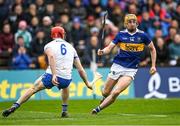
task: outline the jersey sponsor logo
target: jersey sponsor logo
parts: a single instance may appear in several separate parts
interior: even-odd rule
[[[135,52],[139,52],[144,50],[144,44],[142,43],[138,44],[132,43],[125,43],[121,42],[119,45],[120,49],[126,51]]]

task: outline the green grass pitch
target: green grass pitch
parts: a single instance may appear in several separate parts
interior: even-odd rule
[[[92,109],[98,105],[99,100],[69,100],[69,108],[70,118],[60,118],[61,106],[61,102],[57,100],[51,100],[29,101],[22,106],[14,113],[7,118],[0,116],[0,125],[58,125],[180,125],[180,99],[167,99],[163,100],[157,99],[152,99],[148,100],[142,99],[130,99],[126,100],[118,99],[114,104],[100,112],[98,115],[91,115],[90,113]],[[10,106],[14,102],[0,102],[0,111]]]

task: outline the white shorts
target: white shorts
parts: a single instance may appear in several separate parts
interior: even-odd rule
[[[138,69],[128,68],[127,68],[115,63],[113,63],[112,67],[111,65],[110,73],[108,74],[108,78],[109,77],[114,80],[120,79],[119,78],[119,77],[124,76],[130,76],[134,81],[134,77],[136,74]]]

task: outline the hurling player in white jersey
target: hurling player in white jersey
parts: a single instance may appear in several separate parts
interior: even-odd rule
[[[5,117],[9,116],[12,113],[24,103],[34,94],[44,89],[49,89],[55,86],[60,90],[61,89],[67,88],[71,82],[71,73],[73,68],[73,64],[75,65],[81,77],[86,85],[89,89],[93,89],[87,78],[86,72],[82,66],[78,56],[75,49],[69,43],[64,40],[65,35],[65,31],[62,27],[58,26],[51,28],[51,36],[54,40],[49,43],[44,47],[44,51],[48,58],[49,65],[44,75],[43,75],[36,80],[34,85],[31,88],[27,89],[26,93],[19,98],[9,109],[3,111],[2,115]]]
[[[115,38],[108,46],[101,50],[99,48],[98,53],[98,55],[105,55],[109,53],[115,46],[119,46],[119,51],[117,55],[114,57],[113,64],[111,67],[108,77],[103,90],[102,89],[102,93],[103,97],[104,97],[99,106],[92,110],[92,114],[96,114],[110,105],[114,102],[121,92],[125,90],[131,83],[138,69],[138,65],[140,61],[140,56],[142,55],[145,45],[149,47],[151,55],[151,57],[152,65],[150,69],[150,73],[153,74],[156,72],[156,50],[153,43],[147,35],[146,33],[137,29],[138,24],[136,15],[132,14],[127,14],[124,21],[124,25],[126,28],[124,31],[120,31],[116,36]]]

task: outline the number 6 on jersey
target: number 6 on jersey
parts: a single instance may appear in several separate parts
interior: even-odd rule
[[[65,47],[67,46],[65,44],[61,44],[60,48],[61,46],[61,54],[64,55],[68,52],[67,51]]]

